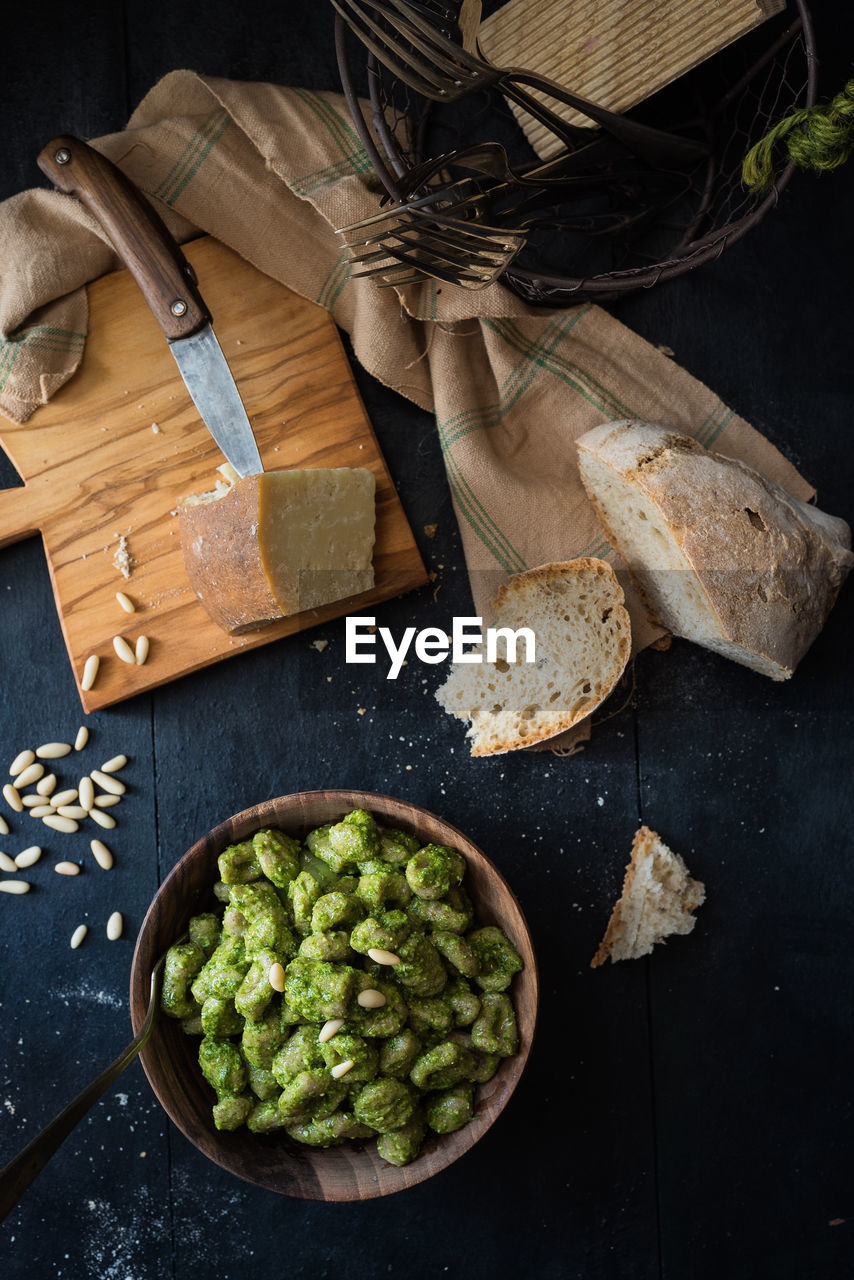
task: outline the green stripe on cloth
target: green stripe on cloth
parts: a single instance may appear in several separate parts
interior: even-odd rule
[[[196,175],[213,148],[231,122],[231,116],[224,110],[219,110],[211,115],[204,124],[191,138],[181,155],[165,178],[154,191],[154,195],[164,201],[167,205],[172,206]]]
[[[350,167],[349,172],[356,174],[366,172],[372,168],[369,158],[351,124],[317,93],[302,89],[293,89],[292,93],[308,106],[325,128]],[[329,170],[316,170],[310,175],[298,180],[292,189],[296,190],[296,186]]]
[[[614,550],[605,538],[600,536],[574,554],[578,557],[588,556],[598,558],[604,558]]]
[[[523,359],[518,362],[499,389],[499,400],[491,405],[463,411],[442,423],[438,423],[440,439],[443,449],[450,448],[454,443],[475,431],[500,425],[504,415],[526,391],[533,381],[539,368],[558,342],[570,332],[582,315],[580,311],[570,315],[557,318],[546,327],[537,342],[529,344],[529,349]],[[494,325],[489,326],[501,336],[499,331]]]
[[[339,259],[324,282],[319,293],[315,298],[316,303],[331,313],[338,298],[346,284],[349,277],[349,263]]]
[[[571,387],[609,419],[638,417],[636,413],[598,380],[574,362],[556,353],[538,353],[535,346],[513,322],[484,320],[484,324],[494,329],[510,345]],[[576,322],[592,306],[588,306],[575,316]]]
[[[82,353],[86,335],[77,331],[65,330],[55,326],[32,326],[0,344],[0,391],[4,387],[19,353],[25,348],[29,348],[69,354],[76,357]]]
[[[446,455],[445,461],[450,488],[458,508],[475,534],[501,567],[511,573],[519,572],[529,567],[512,545],[476,497],[452,456]]]
[[[734,412],[722,406],[725,410],[723,416],[716,427],[709,433],[703,442],[706,448],[710,448],[720,436],[734,416]]]

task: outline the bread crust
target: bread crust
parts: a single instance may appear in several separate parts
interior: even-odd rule
[[[772,679],[788,679],[820,630],[854,561],[848,524],[792,497],[776,484],[738,460],[707,451],[696,440],[656,424],[628,420],[596,427],[577,441],[582,479],[608,536],[629,562],[583,470],[585,454],[596,458],[649,498],[694,574],[698,586],[715,617],[717,634],[708,638],[741,647],[747,666],[751,654],[760,659],[757,669],[773,664]],[[654,619],[677,634],[683,634],[677,618],[665,615],[639,565],[628,562],[629,573]]]

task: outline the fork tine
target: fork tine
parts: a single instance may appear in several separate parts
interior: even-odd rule
[[[449,90],[448,72],[459,86],[458,93],[467,88],[456,75],[456,66],[439,52],[435,55],[430,47],[419,49],[427,58],[415,57],[412,49],[403,44],[386,28],[372,18],[356,0],[331,0],[332,5],[358,37],[392,73],[424,96],[437,100],[448,100],[454,96]],[[414,43],[419,37],[408,21],[402,21],[375,0],[366,0],[372,10],[383,15],[398,33]],[[437,64],[438,57],[445,65],[440,68]],[[428,23],[424,23],[429,30],[436,30]]]
[[[362,230],[390,219],[398,219],[405,215],[408,211],[431,207],[441,200],[449,200],[446,212],[456,207],[470,207],[470,199],[480,194],[481,188],[476,179],[461,179],[456,182],[432,189],[428,194],[391,207],[353,223],[335,230],[335,234],[343,235]]]
[[[414,70],[407,50],[390,36],[385,29],[368,17],[353,0],[330,0],[331,4],[365,47],[369,49],[394,76],[423,96],[434,99],[448,98],[433,81],[425,79],[421,73],[426,70],[420,62]],[[374,39],[369,32],[374,32],[379,39]],[[393,55],[397,55],[403,62],[398,61]],[[360,20],[369,30],[363,29]]]
[[[473,56],[459,44],[439,31],[435,24],[412,8],[405,0],[367,0],[375,9],[382,10],[389,19],[388,8],[394,8],[407,25],[414,28],[427,39],[432,50],[445,53],[454,60],[456,65],[467,70],[477,78],[483,78],[484,66],[481,59]]]
[[[422,54],[428,59],[428,65],[452,77],[452,82],[461,89],[483,78],[474,72],[457,55],[463,52],[461,47],[440,32],[434,25],[408,9],[402,13],[394,13],[380,0],[366,0],[370,7],[382,14],[398,34],[403,36]],[[426,71],[425,67],[418,63],[418,70]],[[410,58],[410,65],[416,65]]]
[[[461,270],[441,259],[433,259],[428,254],[426,259],[419,254],[396,249],[389,252],[389,256],[400,266],[406,266],[431,277],[439,279],[447,283],[469,288],[481,288],[486,286],[504,269],[505,263],[490,266],[488,270],[482,272]],[[363,274],[372,276],[383,275],[396,271],[397,267],[392,266],[387,268],[374,268]],[[353,273],[355,279],[363,273]],[[397,279],[388,283],[401,283]]]

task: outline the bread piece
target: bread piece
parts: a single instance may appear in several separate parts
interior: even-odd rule
[[[435,695],[446,712],[472,723],[467,735],[473,739],[472,757],[491,755],[529,746],[564,732],[593,711],[610,694],[623,671],[631,651],[630,624],[622,590],[611,567],[603,561],[587,558],[542,566],[519,574],[499,589],[494,601],[495,627],[532,628],[536,637],[536,663],[506,662],[507,647],[499,648],[497,662],[476,664],[455,663],[446,682]],[[520,646],[518,657],[524,659],[524,649]]]
[[[215,491],[186,498],[179,506],[179,523],[184,561],[190,583],[209,615],[227,632],[238,635],[282,618],[369,590],[373,585],[372,555],[375,525],[375,480],[368,469],[277,470],[239,479],[230,486],[219,483]]]
[[[854,561],[848,524],[796,499],[745,463],[706,451],[697,441],[658,425],[627,420],[594,428],[577,441],[581,478],[612,543],[623,557],[651,615],[665,628],[779,681],[790,677],[819,632]]]
[[[630,862],[627,867],[621,897],[615,906],[604,937],[590,965],[597,968],[609,958],[613,964],[619,960],[639,958],[652,952],[654,946],[673,934],[689,934],[697,922],[692,914],[705,900],[704,884],[691,878],[683,860],[663,843],[658,834],[643,826],[635,833]]]

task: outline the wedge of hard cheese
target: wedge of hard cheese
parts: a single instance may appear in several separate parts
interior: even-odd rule
[[[708,451],[694,439],[657,424],[625,420],[593,428],[577,440],[580,476],[613,545],[624,559],[651,615],[668,630],[778,680],[789,678],[819,632],[854,561],[848,524],[796,499],[745,463]]]
[[[271,471],[236,480],[231,486],[221,485],[214,492],[187,497],[178,508],[183,557],[190,583],[208,614],[228,633],[239,634],[292,614],[300,613],[369,590],[373,585],[372,556],[375,532],[375,479],[368,469],[333,469]]]
[[[635,834],[630,861],[627,867],[621,896],[614,908],[605,934],[590,967],[597,967],[609,959],[614,963],[620,960],[638,958],[652,952],[654,946],[670,935],[691,933],[696,923],[693,913],[705,900],[705,886],[690,876],[682,858],[667,847],[656,832],[643,825]]]

